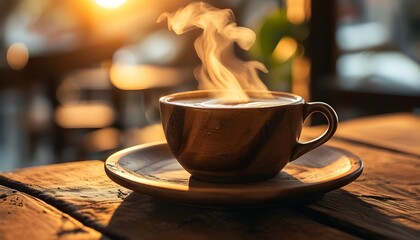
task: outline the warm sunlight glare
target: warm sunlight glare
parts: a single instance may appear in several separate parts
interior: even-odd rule
[[[119,7],[124,4],[127,0],[95,0],[96,3],[100,6],[104,8],[110,9],[114,9]]]

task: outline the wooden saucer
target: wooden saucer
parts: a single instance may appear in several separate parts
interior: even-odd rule
[[[266,204],[295,204],[318,198],[329,191],[345,186],[359,177],[363,170],[363,163],[360,158],[344,150],[327,146],[322,146],[304,155],[298,159],[290,163],[275,177],[266,181],[242,184],[230,184],[203,182],[192,178],[190,174],[186,172],[173,156],[166,142],[153,143],[135,146],[115,153],[108,158],[105,163],[105,171],[110,178],[117,183],[134,191],[156,197],[160,199],[174,201],[180,203],[207,206],[225,206],[236,207]]]

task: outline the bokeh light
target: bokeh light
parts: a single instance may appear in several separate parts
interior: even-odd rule
[[[189,70],[182,70],[174,68],[168,67],[159,67],[151,65],[135,65],[113,64],[110,69],[110,78],[113,85],[119,89],[124,90],[138,90],[165,87],[175,86],[185,81],[187,74],[184,73]]]
[[[58,107],[55,113],[55,120],[58,125],[63,128],[101,128],[110,126],[114,122],[115,116],[114,111],[110,105],[105,103],[99,102],[91,102],[85,103],[79,103],[74,105],[62,106]]]
[[[96,3],[100,6],[104,8],[110,9],[114,9],[119,7],[123,5],[127,0],[95,0]]]
[[[305,22],[306,20],[310,18],[310,13],[311,5],[310,7],[311,2],[308,0],[288,0],[286,1],[287,11],[287,18],[291,23],[296,24],[301,24]]]
[[[103,128],[89,133],[84,137],[83,141],[83,145],[86,150],[90,152],[97,152],[104,151],[117,148],[120,144],[121,133],[118,129],[110,127],[111,128]]]
[[[287,37],[283,37],[278,43],[276,47],[273,52],[273,57],[274,57],[281,62],[284,62],[291,58],[296,52],[298,48],[298,43],[293,38]]]
[[[26,65],[29,59],[29,52],[27,47],[24,43],[16,42],[18,43],[13,43],[8,49],[6,55],[7,62],[10,67],[11,68],[15,70],[19,70],[24,68]]]

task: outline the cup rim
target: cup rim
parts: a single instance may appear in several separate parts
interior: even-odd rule
[[[162,96],[159,100],[160,103],[181,106],[187,108],[201,108],[203,107],[192,106],[194,105],[181,104],[171,100],[176,98],[185,99],[189,99],[194,98],[194,96],[198,97],[203,94],[210,94],[213,92],[224,91],[222,90],[194,90],[190,91],[185,91],[174,93],[168,95]],[[252,90],[248,90],[244,92],[257,94],[258,93],[269,92],[275,96],[281,96],[286,97],[293,100],[291,102],[279,105],[273,105],[259,106],[256,108],[268,108],[294,105],[303,103],[306,101],[301,96],[294,94],[286,92],[276,91],[269,91],[271,90],[264,91],[258,90],[256,91]],[[207,109],[243,109],[245,108],[233,107],[225,108],[217,107],[206,106]],[[186,98],[185,96],[191,96]],[[183,96],[185,98],[179,98]]]

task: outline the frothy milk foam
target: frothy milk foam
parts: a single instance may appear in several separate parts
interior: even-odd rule
[[[264,99],[256,98],[251,98],[249,102],[245,103],[232,104],[228,104],[220,102],[221,101],[217,99],[207,98],[203,98],[181,99],[170,100],[168,101],[178,105],[193,107],[206,108],[261,108],[277,106],[285,105],[293,103],[298,101],[296,99],[283,97],[281,98]]]

